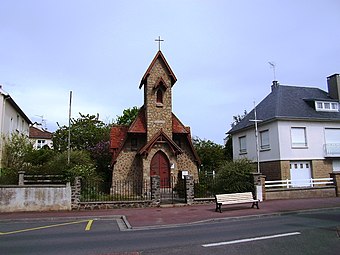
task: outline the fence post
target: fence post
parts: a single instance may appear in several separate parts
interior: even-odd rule
[[[151,176],[151,196],[152,204],[157,206],[160,205],[160,176]]]
[[[186,203],[190,205],[194,202],[194,183],[193,176],[191,175],[186,175],[185,178],[185,183],[186,199]]]
[[[336,196],[339,197],[340,195],[340,173],[330,173],[330,177],[334,179],[333,180],[335,185]]]
[[[265,200],[266,195],[265,192],[265,176],[260,173],[252,173],[253,175],[253,181],[256,198],[257,199],[259,199],[261,201]]]
[[[19,176],[18,185],[24,185],[24,179],[25,171],[20,171],[18,172]]]
[[[81,192],[81,177],[75,177],[75,179],[72,187],[71,188],[71,208],[72,210],[79,209],[80,200]]]

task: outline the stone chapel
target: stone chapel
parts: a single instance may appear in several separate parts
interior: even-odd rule
[[[177,79],[170,67],[161,51],[159,50],[150,64],[141,80],[139,87],[140,89],[144,88],[144,103],[138,113],[137,117],[130,126],[124,126],[116,125],[112,127],[110,135],[110,147],[112,154],[112,181],[116,181],[133,180],[138,181],[149,180],[151,176],[158,175],[161,180],[161,186],[168,186],[167,181],[163,181],[186,174],[192,175],[194,179],[198,179],[198,170],[200,163],[198,156],[194,149],[191,139],[191,134],[190,127],[184,126],[180,120],[176,117],[172,111],[172,89]]]

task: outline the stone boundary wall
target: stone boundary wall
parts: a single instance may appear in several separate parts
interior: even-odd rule
[[[314,198],[336,197],[335,187],[334,186],[328,186],[330,187],[325,187],[303,188],[296,188],[284,189],[266,190],[265,196],[265,200],[284,199],[293,199]]]
[[[67,210],[71,210],[71,187],[69,183],[65,185],[24,185],[26,186],[10,185],[0,186],[0,212],[8,212],[31,211],[48,211]]]
[[[101,201],[95,202],[80,202],[77,207],[72,209],[83,210],[89,210],[106,209],[110,209],[131,208],[141,208],[152,207],[156,207],[159,205],[155,205],[152,200],[145,200],[141,201],[107,201],[99,202]]]

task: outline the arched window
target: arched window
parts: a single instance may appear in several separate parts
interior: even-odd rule
[[[156,93],[156,103],[159,104],[163,104],[163,91],[159,88]]]

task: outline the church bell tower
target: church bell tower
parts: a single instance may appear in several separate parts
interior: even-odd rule
[[[161,131],[165,133],[168,137],[172,139],[172,87],[177,80],[161,51],[159,50],[147,70],[142,79],[139,88],[141,89],[144,85],[144,99],[145,115],[147,134],[147,142],[149,142],[155,135]]]

